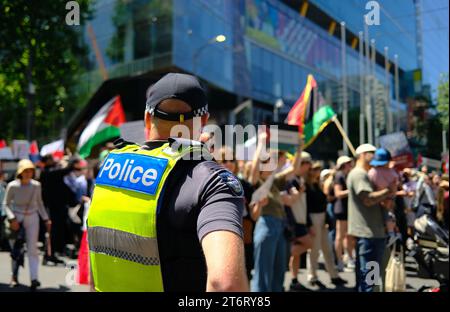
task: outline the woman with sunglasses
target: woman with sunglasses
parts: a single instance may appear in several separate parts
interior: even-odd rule
[[[295,172],[300,165],[301,144],[300,144],[292,164],[282,171],[278,172],[278,164],[273,157],[266,160],[261,164],[260,157],[262,152],[265,147],[268,135],[264,132],[258,136],[258,145],[252,163],[249,181],[256,189],[264,185],[270,189],[267,194],[251,205],[251,213],[256,221],[257,219],[254,233],[254,254],[255,262],[254,275],[251,287],[252,291],[261,292],[279,292],[283,291],[283,286],[285,273],[287,250],[286,252],[287,242],[284,234],[285,226],[285,215],[283,199],[280,193],[285,187],[287,177]]]
[[[32,291],[41,285],[38,278],[39,254],[37,244],[39,233],[39,215],[44,221],[47,228],[47,232],[50,232],[51,223],[41,197],[41,184],[37,181],[33,179],[35,172],[35,166],[30,160],[24,159],[19,162],[15,180],[8,184],[3,204],[9,221],[11,230],[15,233],[15,241],[12,241],[12,250],[11,254],[12,262],[12,277],[10,285],[12,287],[18,286],[18,278],[19,268],[23,263],[23,250],[21,245],[26,241],[31,281],[31,289]]]

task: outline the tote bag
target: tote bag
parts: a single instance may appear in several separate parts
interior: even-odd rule
[[[404,264],[403,247],[401,247],[399,252],[396,251],[396,246],[394,245],[391,252],[390,258],[388,264],[386,268],[385,285],[385,292],[404,292],[406,289],[406,273]]]

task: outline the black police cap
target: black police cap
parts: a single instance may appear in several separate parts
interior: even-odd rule
[[[208,111],[208,105],[206,95],[204,90],[197,78],[191,75],[176,73],[169,73],[163,77],[150,87],[147,93],[146,110],[156,117],[166,120],[175,121],[182,121],[205,115]],[[191,112],[185,113],[168,113],[158,109],[158,104],[167,99],[178,99],[188,104],[192,108]]]

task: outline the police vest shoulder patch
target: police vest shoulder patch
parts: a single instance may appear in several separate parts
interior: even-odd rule
[[[110,186],[139,192],[151,195],[155,195],[160,181],[164,173],[168,163],[167,159],[145,155],[130,153],[110,153],[104,161],[102,166],[96,179],[96,184]]]
[[[243,190],[242,186],[240,182],[232,173],[228,171],[224,171],[224,172],[219,173],[219,177],[223,180],[222,181],[226,183],[229,188],[230,188],[234,195],[239,196],[243,196]]]

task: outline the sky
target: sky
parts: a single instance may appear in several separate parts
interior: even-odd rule
[[[432,87],[432,95],[434,99],[437,95],[435,91],[439,82],[440,73],[449,73],[449,0],[422,0],[423,23],[422,27],[423,33],[423,77],[424,83],[430,83]]]

